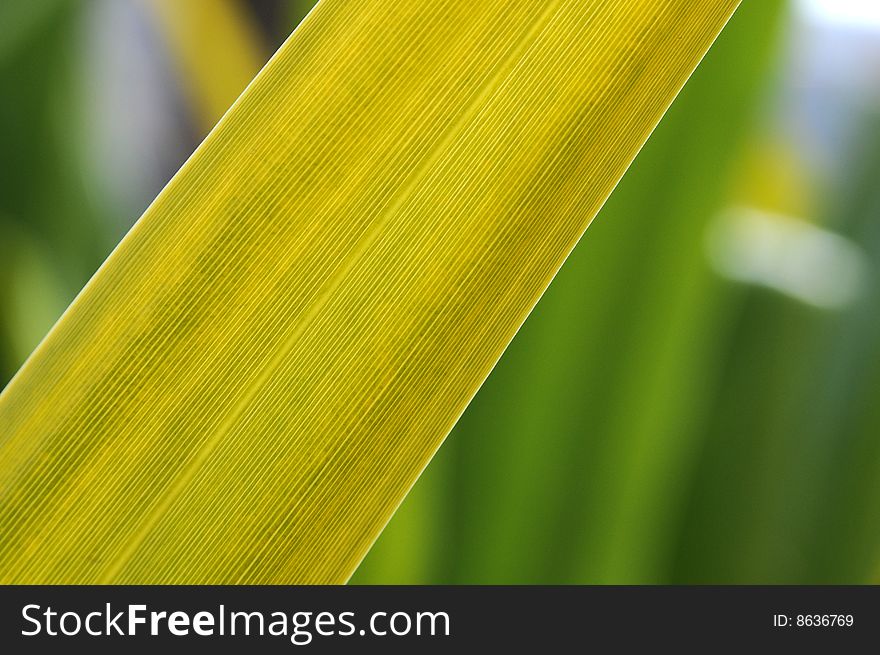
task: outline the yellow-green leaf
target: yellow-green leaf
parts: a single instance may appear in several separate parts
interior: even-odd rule
[[[0,397],[0,577],[7,582],[310,583],[346,580],[466,405],[737,4],[737,0],[462,1],[458,0],[322,0],[142,217]]]

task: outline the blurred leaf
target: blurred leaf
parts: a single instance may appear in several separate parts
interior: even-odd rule
[[[30,243],[41,243],[52,254],[51,267],[58,282],[56,293],[66,305],[95,269],[106,251],[94,203],[84,187],[77,141],[80,127],[75,88],[78,3],[63,2],[51,3],[35,2],[25,9],[30,0],[14,0],[1,3],[10,20],[25,20],[29,37],[0,60],[0,85],[5,101],[0,104],[0,150],[3,154],[0,196],[0,228],[13,243],[21,235]],[[23,308],[24,315],[12,315],[13,305],[0,306],[0,322],[20,335],[15,338],[35,345],[44,334],[45,318],[39,315],[40,299],[34,299],[32,308]],[[0,384],[5,384],[23,360],[10,341],[0,340],[1,355]],[[6,260],[0,285],[11,291],[21,273],[15,269],[17,258]],[[42,326],[41,330],[26,337],[19,332],[28,324]],[[20,28],[0,20],[0,31]],[[27,13],[27,19],[17,16],[19,11]]]
[[[60,291],[64,286],[59,281],[48,250],[27,237],[24,233],[11,229],[3,232],[4,250],[2,254],[4,263],[10,269],[9,286],[5,295],[7,303],[3,308],[8,318],[5,322],[10,334],[10,345],[15,361],[22,362],[37,345],[39,338],[49,330],[63,310],[67,301]]]
[[[792,473],[779,476],[784,485],[777,492],[785,501],[781,511],[798,519],[794,532],[804,545],[803,564],[794,580],[807,582],[864,584],[872,581],[880,554],[880,465],[880,379],[880,315],[880,243],[880,188],[876,183],[880,162],[879,118],[871,115],[862,125],[858,147],[846,164],[850,173],[831,207],[826,221],[866,250],[871,270],[863,294],[853,306],[821,323],[820,344],[813,360],[813,370],[820,373],[807,376],[810,383],[799,424],[791,429],[799,437],[783,463]]]
[[[806,169],[803,153],[798,152],[794,144],[776,141],[772,135],[760,134],[750,139],[741,159],[737,163],[732,194],[735,203],[785,215],[807,217],[811,216],[817,205],[816,182]]]
[[[28,46],[53,15],[61,6],[65,0],[4,0],[0,5],[0,65],[9,57],[14,55],[20,49]]]
[[[865,151],[848,164],[849,180],[832,207],[826,222],[863,247],[870,261],[869,286],[853,306],[840,311],[819,311],[765,290],[747,291],[734,336],[724,384],[712,409],[708,445],[701,459],[678,566],[681,579],[688,582],[835,583],[865,583],[871,581],[880,546],[876,517],[880,508],[880,425],[875,403],[880,387],[880,340],[876,331],[880,310],[876,271],[880,265],[880,238],[876,218],[880,203],[875,177],[880,158],[875,121],[865,126]]]

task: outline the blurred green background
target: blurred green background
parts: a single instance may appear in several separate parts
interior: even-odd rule
[[[880,6],[872,0],[746,0],[352,580],[358,583],[860,583],[880,581],[880,144]],[[6,383],[106,255],[313,3],[303,0],[3,0],[0,10],[0,380]]]

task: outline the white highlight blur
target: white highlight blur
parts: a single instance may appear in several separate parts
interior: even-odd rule
[[[766,212],[751,208],[735,208],[719,216],[710,229],[707,242],[710,259],[717,271],[728,278],[769,288],[814,306],[826,309],[840,309],[851,304],[861,295],[868,272],[867,260],[861,249],[851,241],[800,219]]]
[[[880,0],[800,0],[798,4],[799,8],[810,17],[819,20],[873,29],[880,29]]]

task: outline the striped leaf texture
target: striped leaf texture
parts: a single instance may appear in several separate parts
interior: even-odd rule
[[[339,583],[347,580],[455,422],[737,5],[737,0],[462,1],[458,0],[321,0],[142,216],[0,396],[0,580],[17,583]]]

